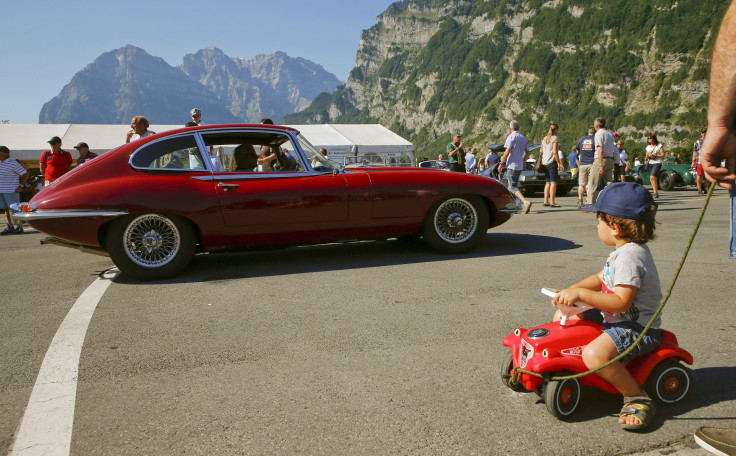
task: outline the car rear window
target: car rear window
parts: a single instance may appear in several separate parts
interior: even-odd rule
[[[200,151],[193,136],[188,135],[167,139],[152,143],[135,152],[131,160],[131,164],[136,168],[151,169],[174,170],[206,170]]]

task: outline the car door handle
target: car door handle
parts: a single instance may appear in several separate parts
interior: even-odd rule
[[[233,190],[238,188],[241,186],[238,184],[228,184],[221,182],[220,182],[216,185],[220,188],[222,188],[226,190],[224,191]]]

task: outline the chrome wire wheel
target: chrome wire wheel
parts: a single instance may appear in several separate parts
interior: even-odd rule
[[[466,241],[471,238],[478,228],[479,222],[478,214],[473,204],[464,199],[458,198],[452,198],[443,202],[436,210],[434,220],[434,226],[436,234],[444,241],[453,244],[458,244]]]
[[[169,218],[156,214],[146,214],[136,218],[129,223],[123,233],[123,244],[126,255],[137,265],[148,268],[157,268],[168,264],[176,257],[181,245],[181,235],[175,223]]]

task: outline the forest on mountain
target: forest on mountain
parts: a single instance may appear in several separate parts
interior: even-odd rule
[[[479,147],[505,139],[510,119],[516,119],[531,142],[542,140],[550,122],[559,122],[561,145],[567,151],[600,115],[623,136],[628,149],[635,151],[645,147],[644,137],[654,131],[671,151],[690,150],[706,120],[710,56],[720,20],[728,4],[720,0],[551,0],[478,0],[412,0],[393,3],[378,19],[376,26],[363,32],[355,66],[347,83],[331,94],[320,94],[305,111],[286,117],[285,123],[323,122],[380,122],[415,143],[419,155],[434,156],[443,150],[452,130],[462,130],[468,143]]]

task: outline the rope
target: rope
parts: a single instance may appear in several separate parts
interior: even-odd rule
[[[638,345],[652,325],[661,313],[670,296],[676,282],[683,267],[692,244],[701,224],[716,184],[714,180],[709,187],[707,195],[696,224],[684,251],[684,253],[668,289],[655,313],[633,344],[620,354],[601,366],[582,373],[564,376],[550,377],[518,367],[514,367],[509,375],[508,382],[510,386],[514,386],[519,383],[519,378],[521,373],[527,374],[541,378],[547,378],[551,381],[559,381],[580,378],[592,374],[605,368],[618,361],[627,355]]]

